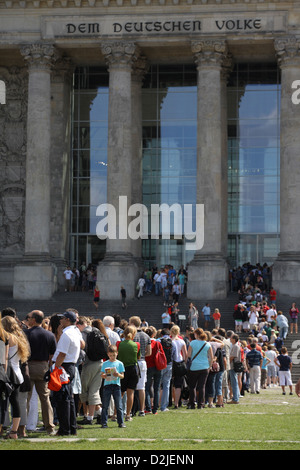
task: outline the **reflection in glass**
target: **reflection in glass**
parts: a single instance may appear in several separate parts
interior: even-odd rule
[[[183,204],[196,204],[197,139],[197,100],[196,71],[194,66],[186,65],[166,67],[160,65],[151,67],[149,73],[145,79],[142,98],[143,122],[143,203],[150,209],[150,204],[181,204],[182,217],[184,215]],[[147,264],[160,266],[171,263],[177,268],[191,260],[194,253],[186,250],[184,239],[174,240],[174,222],[171,217],[171,240],[162,240],[162,232],[158,240],[150,240],[151,226],[151,220],[149,220],[149,239],[143,241],[143,257]]]
[[[246,262],[272,264],[278,253],[279,247],[279,203],[280,159],[279,126],[280,92],[279,76],[277,65],[267,64],[237,64],[230,77],[227,96],[228,100],[228,231],[228,253],[230,262],[232,266],[240,265]]]

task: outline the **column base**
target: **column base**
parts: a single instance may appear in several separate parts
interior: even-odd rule
[[[120,291],[122,285],[126,290],[127,298],[131,299],[135,297],[137,280],[140,274],[140,269],[132,255],[128,253],[109,253],[105,256],[104,260],[99,263],[97,269],[97,283],[100,290],[100,298],[113,300],[120,299]]]
[[[286,254],[284,253],[279,253],[277,260],[274,263],[272,270],[272,284],[278,294],[287,295],[293,297],[299,297],[300,270],[300,252]]]
[[[57,288],[57,268],[51,261],[31,261],[27,260],[23,263],[15,266],[14,271],[13,298],[21,300],[36,300],[34,299],[46,300],[50,300]]]
[[[200,300],[225,299],[227,296],[229,288],[228,275],[228,266],[227,262],[223,257],[214,255],[211,256],[207,255],[196,255],[189,265],[188,270],[187,297],[192,300]]]

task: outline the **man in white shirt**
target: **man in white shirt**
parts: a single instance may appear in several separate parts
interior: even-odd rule
[[[117,341],[120,341],[120,337],[118,333],[114,331],[115,323],[114,318],[111,316],[105,316],[103,319],[103,323],[106,329],[107,334],[111,343],[111,345],[116,345]]]
[[[71,269],[69,265],[65,271],[64,270],[65,286],[65,292],[70,291],[71,289],[71,281],[73,274],[72,270]]]
[[[54,396],[59,424],[57,435],[61,436],[66,435],[77,435],[76,411],[71,383],[75,375],[75,365],[79,357],[82,341],[82,337],[80,331],[76,326],[77,316],[75,312],[69,310],[62,314],[60,320],[63,330],[62,334],[58,342],[52,361],[58,368],[63,367],[66,371],[69,377],[69,383],[62,386],[61,390],[54,392]]]
[[[277,356],[277,354],[275,351],[273,346],[269,345],[268,349],[265,353],[266,356],[270,361],[267,366],[267,373],[268,375],[267,380],[267,384],[270,388],[271,384],[276,387],[276,367],[275,360]]]
[[[266,312],[267,316],[267,320],[270,324],[272,321],[276,321],[277,316],[276,305],[274,304],[272,304],[270,309]]]
[[[155,295],[160,295],[161,282],[162,278],[160,270],[159,272],[154,275],[155,289]]]

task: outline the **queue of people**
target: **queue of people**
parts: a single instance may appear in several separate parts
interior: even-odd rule
[[[244,392],[258,393],[268,385],[276,385],[274,378],[278,375],[283,394],[287,385],[292,395],[291,370],[292,362],[285,347],[274,351],[272,345],[260,345],[258,337],[251,333],[246,342],[241,341],[236,332],[218,327],[211,331],[189,325],[183,335],[176,323],[158,330],[135,315],[127,321],[119,316],[105,316],[103,320],[80,316],[77,310],[69,308],[62,314],[54,314],[49,318],[44,318],[43,312],[36,310],[29,313],[23,323],[19,320],[14,309],[8,308],[1,311],[0,334],[0,419],[0,435],[4,437],[4,427],[8,427],[7,438],[14,439],[27,436],[28,407],[33,397],[32,392],[35,387],[40,402],[44,431],[51,435],[76,435],[81,426],[91,425],[95,422],[107,429],[109,421],[117,421],[119,427],[123,428],[136,416],[143,417],[150,413],[155,414],[184,406],[191,409],[222,407],[228,404],[239,404]],[[47,377],[54,366],[67,374],[68,379],[59,390],[49,390]],[[298,383],[295,393],[300,394]]]

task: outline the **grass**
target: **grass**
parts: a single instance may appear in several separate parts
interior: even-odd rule
[[[101,429],[100,425],[87,426],[78,431],[77,438],[50,437],[45,433],[36,432],[29,435],[30,439],[21,439],[17,441],[0,439],[0,450],[103,450],[116,452],[121,450],[131,451],[132,455],[148,455],[145,451],[187,451],[191,452],[201,450],[300,450],[300,398],[295,395],[291,396],[282,394],[279,387],[266,390],[262,390],[260,395],[248,394],[240,400],[240,405],[227,405],[223,408],[207,408],[200,410],[188,410],[184,407],[155,415],[147,415],[143,417],[134,417],[132,422],[128,422],[125,429],[119,429],[116,422],[108,422],[108,429]]]

